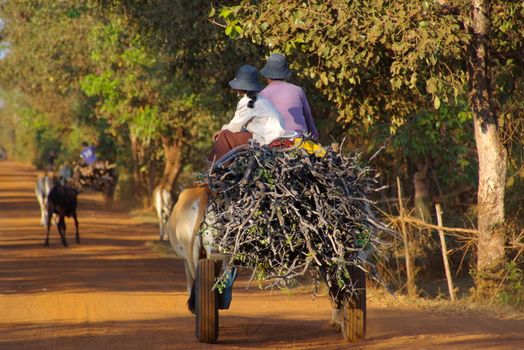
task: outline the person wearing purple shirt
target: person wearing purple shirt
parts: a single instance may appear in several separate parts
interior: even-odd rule
[[[279,53],[275,53],[270,55],[265,65],[259,72],[268,80],[268,85],[259,93],[264,97],[271,102],[277,111],[282,115],[284,122],[284,128],[289,131],[295,131],[301,134],[306,134],[318,139],[318,134],[307,98],[302,88],[293,84],[283,81],[290,76],[292,72],[288,67],[286,57]]]
[[[82,146],[83,148],[80,154],[80,156],[84,163],[88,165],[92,165],[96,160],[96,158],[95,147],[91,145],[91,147],[86,141],[82,142]]]

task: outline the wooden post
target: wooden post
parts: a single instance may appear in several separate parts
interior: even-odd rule
[[[453,303],[455,300],[455,294],[454,292],[452,278],[448,260],[448,253],[443,230],[441,229],[438,230],[441,244],[442,254],[445,270],[447,281],[450,298]],[[437,220],[438,226],[443,227],[442,218],[442,212],[441,207],[438,202],[435,207],[436,209]]]
[[[401,225],[402,235],[404,247],[405,260],[407,277],[407,289],[408,295],[412,296],[416,295],[416,287],[414,281],[414,277],[413,268],[411,260],[410,253],[408,237],[407,233],[406,224],[404,221],[404,209],[402,201],[402,194],[400,180],[397,176],[397,186],[398,194],[399,210]]]

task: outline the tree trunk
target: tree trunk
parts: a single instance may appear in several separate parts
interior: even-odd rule
[[[158,170],[158,165],[157,161],[153,160],[152,159],[149,163],[149,170],[147,175],[148,179],[148,193],[151,195],[153,193],[155,186],[155,181],[157,176]],[[152,149],[151,152],[149,153],[152,153]]]
[[[143,208],[149,208],[151,204],[151,197],[152,191],[149,191],[150,185],[149,179],[150,179],[149,173],[151,170],[151,163],[154,162],[151,152],[151,147],[139,141],[137,144],[138,156],[138,166],[139,186],[137,186],[137,191],[141,199]],[[142,170],[146,167],[147,171]]]
[[[499,138],[497,121],[491,87],[491,78],[488,51],[490,24],[490,0],[472,0],[472,31],[471,54],[468,66],[469,94],[470,107],[474,115],[474,125],[479,164],[478,205],[477,203],[479,236],[478,240],[478,253],[477,268],[480,273],[496,269],[504,261],[504,244],[505,240],[503,230],[498,226],[504,222],[504,202],[507,153]]]
[[[174,135],[162,136],[162,142],[165,159],[165,165],[161,185],[166,188],[172,191],[172,189],[175,185],[180,174],[183,164],[183,148],[184,144],[183,139],[183,133],[182,129],[177,129]]]
[[[140,190],[139,188],[140,184],[140,177],[139,170],[140,166],[139,164],[138,145],[138,141],[136,135],[135,136],[132,132],[130,136],[131,148],[132,162],[133,162],[132,166],[133,172],[133,187],[135,190],[135,194],[139,194]]]
[[[133,186],[135,198],[141,201],[143,207],[145,208],[149,206],[150,199],[147,192],[148,186],[148,176],[146,172],[141,171],[142,167],[146,165],[147,150],[144,146],[140,141],[137,136],[131,133],[130,138],[131,142],[133,177]]]
[[[414,215],[418,218],[426,222],[432,222],[432,218],[430,208],[430,193],[428,173],[429,163],[429,158],[424,161],[417,160],[416,164],[417,170],[413,175],[414,193],[414,201],[415,211]]]

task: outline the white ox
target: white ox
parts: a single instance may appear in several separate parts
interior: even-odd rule
[[[159,239],[163,240],[167,233],[166,230],[167,223],[171,215],[172,210],[174,205],[175,199],[171,191],[166,187],[162,185],[158,185],[155,189],[153,193],[153,203],[156,210],[159,222]]]
[[[201,224],[204,218],[209,196],[209,191],[207,186],[198,186],[196,187],[184,189],[180,194],[166,226],[168,237],[176,255],[184,260],[187,283],[187,290],[190,294],[196,272],[196,268],[200,259],[206,257],[206,250],[204,246],[210,247],[202,241],[208,237],[203,238],[197,235]]]
[[[198,234],[200,226],[205,219],[206,212],[206,208],[209,198],[209,189],[205,185],[196,187],[184,189],[181,193],[174,207],[166,227],[168,236],[176,255],[184,260],[188,294],[190,295],[196,273],[196,268],[200,259],[210,255],[212,243],[212,238],[206,234],[199,236]],[[342,323],[342,310],[334,305],[332,312],[332,318],[329,323],[333,327],[340,331]]]
[[[48,214],[47,211],[47,203],[48,195],[52,187],[52,182],[50,178],[46,175],[39,175],[36,182],[35,189],[35,193],[40,207],[41,213],[41,225],[46,227]]]

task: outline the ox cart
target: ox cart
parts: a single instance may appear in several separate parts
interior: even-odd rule
[[[269,200],[270,204],[263,207],[259,205],[268,192],[277,193],[275,183],[265,186],[261,181],[273,181],[267,173],[286,164],[292,169],[308,169],[311,178],[307,180],[318,192],[327,192],[310,203],[301,203],[301,211],[295,209],[298,216],[304,213],[312,217],[318,214],[315,210],[305,208],[312,203],[320,213],[319,199],[325,198],[327,205],[340,205],[330,199],[344,200],[343,195],[364,197],[369,194],[375,183],[372,179],[362,184],[356,183],[370,173],[369,168],[361,167],[357,156],[350,162],[332,149],[326,149],[313,143],[302,140],[292,146],[280,147],[278,151],[248,147],[233,150],[211,168],[218,174],[214,180],[210,177],[208,181],[211,192],[218,193],[238,187],[248,188],[252,186],[250,191],[266,191],[256,201],[250,211],[243,211],[245,206],[239,205],[242,215],[236,215],[230,208],[232,191],[228,192],[225,203],[214,207],[215,213],[225,210],[230,210],[230,217],[244,216],[242,225],[214,214],[215,219],[226,223],[221,227],[224,232],[244,232],[246,223],[258,220],[275,221],[277,227],[264,242],[258,242],[262,252],[269,244],[269,240],[275,241],[275,235],[294,235],[295,239],[302,242],[298,249],[302,251],[299,265],[302,272],[298,273],[290,268],[286,271],[278,271],[279,276],[294,274],[300,276],[314,264],[327,284],[334,309],[333,322],[340,328],[343,338],[350,342],[364,340],[366,331],[366,277],[365,258],[360,254],[370,246],[373,235],[371,225],[363,224],[364,220],[376,224],[368,202],[355,204],[356,218],[328,220],[316,217],[332,230],[338,230],[337,237],[335,233],[313,228],[300,218],[301,227],[308,233],[301,234],[291,228],[299,225],[291,222],[295,220],[294,213],[287,217],[283,214],[266,214],[275,206],[273,200],[284,200],[280,205],[285,206],[284,197],[297,199],[298,193],[292,189],[282,188],[282,195]],[[236,265],[231,263],[242,249],[239,244],[246,236],[228,240],[217,232],[206,245],[204,236],[210,235],[200,230],[201,252],[205,251],[196,264],[192,293],[194,312],[196,316],[196,337],[202,343],[215,343],[219,335],[219,309],[228,309],[231,299],[231,290],[236,274]],[[336,183],[328,184],[321,172],[336,172]],[[331,188],[324,191],[319,191],[317,184],[322,183]],[[216,286],[220,284],[224,288],[224,274],[228,275],[225,281],[225,290]],[[353,181],[354,188],[348,189],[348,181]],[[234,165],[243,162],[243,167],[234,169]],[[239,190],[243,199],[250,196]],[[302,189],[311,199],[315,196]],[[287,244],[282,243],[281,248],[286,249]],[[239,264],[244,267],[253,268],[254,264],[250,266]],[[218,183],[222,188],[213,187]],[[361,226],[367,227],[359,232]],[[222,166],[223,172],[217,171]],[[270,230],[275,227],[265,226]],[[274,152],[282,152],[282,156]],[[333,197],[328,196],[333,191]],[[307,209],[317,214],[313,215]]]
[[[118,173],[116,168],[116,164],[112,164],[106,161],[101,161],[99,160],[90,165],[83,163],[75,164],[73,171],[72,183],[77,187],[82,188],[90,188],[98,192],[101,192],[104,198],[104,206],[109,209],[113,203],[113,199],[118,179]]]

